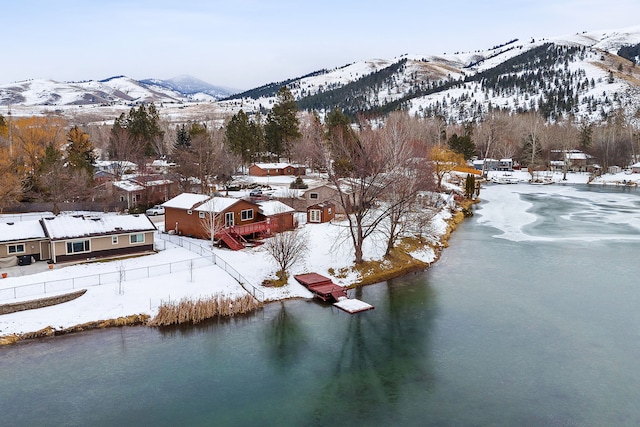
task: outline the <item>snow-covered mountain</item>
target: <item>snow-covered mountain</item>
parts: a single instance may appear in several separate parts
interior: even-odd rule
[[[439,116],[450,122],[461,122],[477,119],[497,109],[524,111],[535,109],[552,121],[570,115],[580,120],[601,121],[609,117],[612,111],[622,108],[629,117],[640,116],[640,47],[640,26],[619,30],[597,31],[540,39],[505,37],[505,43],[483,50],[436,55],[406,54],[390,59],[375,59],[355,62],[332,70],[321,70],[232,95],[233,90],[214,86],[189,76],[182,76],[167,80],[152,79],[137,81],[121,76],[99,81],[64,83],[42,80],[36,80],[0,85],[0,105],[126,105],[137,102],[178,103],[214,102],[218,112],[235,113],[241,108],[247,113],[270,109],[276,101],[276,92],[284,85],[291,90],[301,109],[324,111],[339,108],[351,115],[362,113],[377,115],[400,109],[422,116]]]
[[[362,61],[329,71],[322,72],[234,95],[220,104],[249,111],[267,108],[274,104],[276,91],[285,84],[290,89],[301,108],[327,111],[337,107],[350,114],[364,113],[381,114],[402,108],[416,115],[438,115],[453,123],[476,119],[495,109],[514,111],[538,110],[552,120],[571,114],[580,119],[595,121],[604,120],[612,110],[622,108],[632,115],[640,108],[640,66],[636,67],[640,55],[623,57],[620,51],[625,46],[635,53],[640,49],[640,26],[622,30],[589,32],[545,39],[510,39],[502,45],[475,52],[458,52],[440,55],[403,55],[397,58]]]
[[[181,103],[195,100],[200,101],[214,101],[233,94],[233,90],[214,86],[200,80],[187,76],[182,76],[167,80],[150,79],[139,81],[123,76],[117,76],[98,81],[61,82],[39,79],[0,85],[0,105],[28,105],[32,106],[45,105],[63,106],[76,105],[108,105],[138,103]]]
[[[212,85],[206,82],[188,75],[182,75],[167,80],[151,79],[141,80],[139,83],[150,86],[157,86],[169,89],[182,94],[194,100],[207,100],[212,101],[222,99],[230,96],[240,90]]]

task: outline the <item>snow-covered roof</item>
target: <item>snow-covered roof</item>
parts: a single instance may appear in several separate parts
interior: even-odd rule
[[[152,167],[169,167],[176,166],[176,163],[167,161],[168,160],[160,159],[155,159],[157,160],[153,160],[153,161],[151,164]]]
[[[191,209],[198,204],[203,202],[209,199],[210,197],[206,195],[190,193],[183,193],[163,203],[162,206],[166,208]]]
[[[112,161],[108,160],[96,160],[94,166],[98,169],[104,169],[102,170],[111,169],[119,169],[124,168],[137,169],[137,164],[129,161],[121,160]]]
[[[172,181],[167,179],[161,179],[157,180],[154,180],[148,181],[144,184],[149,187],[154,186],[168,185],[172,184]]]
[[[146,215],[139,215],[106,215],[98,217],[72,216],[59,216],[48,218],[42,220],[46,233],[52,240],[110,234],[114,234],[127,232],[148,231],[156,230],[155,226]]]
[[[271,200],[267,201],[261,201],[257,202],[259,206],[259,212],[266,216],[271,216],[284,213],[293,212],[296,210],[289,206],[279,201]]]
[[[280,162],[282,163],[255,163],[255,167],[256,165],[262,169],[282,169],[288,167],[302,167],[302,166],[289,163],[284,163]]]
[[[0,242],[7,242],[35,239],[46,238],[45,233],[39,221],[40,220],[27,220],[29,221],[5,222],[0,223]]]
[[[212,212],[216,213],[221,212],[227,209],[236,203],[240,201],[240,199],[233,198],[227,197],[213,197],[202,204],[195,209],[197,211]]]
[[[585,160],[590,156],[585,153],[581,152],[570,152],[566,153],[566,159],[577,160]]]
[[[116,187],[128,192],[140,191],[145,190],[143,186],[131,181],[127,180],[122,180],[118,181],[114,181],[113,184]]]

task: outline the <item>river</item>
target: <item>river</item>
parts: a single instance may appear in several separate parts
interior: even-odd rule
[[[193,327],[159,329],[132,327],[95,331],[28,342],[0,348],[0,410],[2,425],[21,426],[55,425],[92,426],[140,425],[241,426],[367,425],[474,426],[556,426],[640,426],[640,264],[637,259],[640,246],[640,192],[607,188],[549,186],[543,189],[524,184],[488,187],[481,195],[484,201],[475,208],[476,215],[463,223],[453,235],[441,259],[429,270],[351,292],[376,308],[353,316],[314,301],[299,300],[274,303],[255,315],[211,322]]]

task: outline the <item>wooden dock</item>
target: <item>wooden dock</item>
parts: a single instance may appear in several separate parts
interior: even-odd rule
[[[331,279],[316,273],[308,273],[294,276],[296,280],[312,292],[314,296],[324,301],[333,301],[335,306],[351,314],[359,312],[374,309],[372,305],[356,299],[349,299],[343,287],[333,283]]]

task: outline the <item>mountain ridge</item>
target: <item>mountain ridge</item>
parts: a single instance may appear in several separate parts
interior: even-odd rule
[[[640,60],[640,25],[623,29],[586,32],[539,39],[505,38],[506,42],[483,50],[436,55],[405,54],[389,59],[371,59],[353,62],[333,69],[323,69],[237,93],[185,75],[166,80],[154,79],[134,80],[124,76],[114,76],[103,80],[63,83],[41,80],[31,80],[0,86],[0,104],[59,105],[162,103],[211,102],[224,112],[235,113],[241,108],[250,113],[268,110],[276,101],[276,93],[283,85],[289,88],[301,109],[325,112],[338,107],[353,117],[358,114],[381,115],[400,108],[416,115],[441,117],[449,122],[476,120],[496,109],[518,112],[536,109],[552,121],[568,115],[590,121],[606,120],[613,110],[623,108],[630,115],[640,112],[640,68],[635,66]]]

